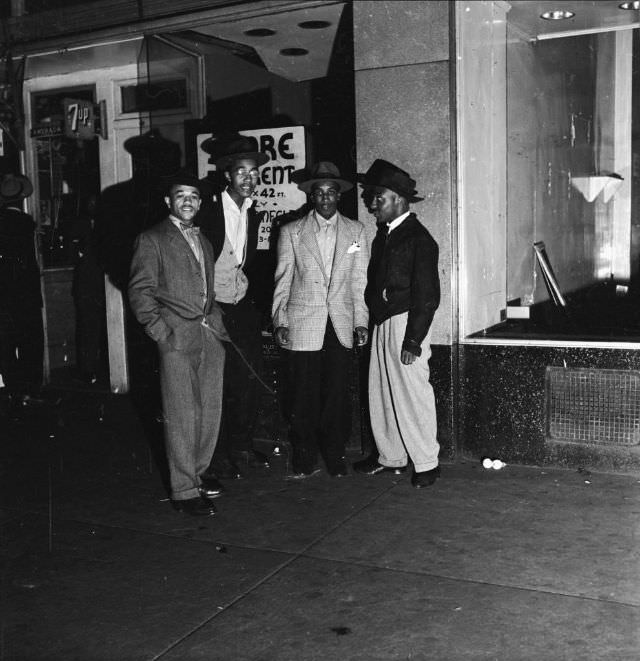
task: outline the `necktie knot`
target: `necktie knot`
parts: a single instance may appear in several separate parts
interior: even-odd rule
[[[195,236],[199,234],[200,228],[196,226],[192,225],[188,225],[184,223],[180,223],[180,226],[182,230],[183,231],[187,234],[193,236]]]

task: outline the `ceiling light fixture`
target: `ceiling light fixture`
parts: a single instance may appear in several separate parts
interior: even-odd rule
[[[285,48],[280,50],[280,54],[286,56],[302,56],[306,55],[310,52],[303,48],[291,47],[293,48]]]
[[[639,0],[635,0],[635,1],[628,2],[624,2],[620,4],[619,3],[619,8],[625,10],[640,10],[640,2]]]
[[[545,20],[563,20],[571,18],[576,15],[574,12],[567,10],[551,10],[547,11],[540,15],[541,18]]]
[[[308,21],[305,21],[298,24],[299,28],[312,30],[319,29],[323,29],[331,26],[331,22],[323,20],[312,20]]]
[[[255,37],[264,37],[276,35],[276,31],[268,28],[254,28],[256,29],[251,29],[244,31],[244,35]]]

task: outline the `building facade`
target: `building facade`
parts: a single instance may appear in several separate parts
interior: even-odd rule
[[[92,195],[129,183],[137,220],[151,215],[152,204],[139,201],[135,181],[162,163],[138,163],[127,141],[148,133],[178,145],[181,163],[196,166],[201,160],[196,137],[225,128],[253,129],[304,126],[307,160],[332,160],[350,175],[365,171],[375,158],[385,158],[410,171],[424,200],[413,207],[439,244],[442,301],[434,322],[432,376],[437,397],[443,459],[493,457],[508,462],[637,471],[640,464],[640,336],[637,307],[639,220],[638,11],[630,2],[547,2],[275,1],[237,2],[186,0],[178,6],[165,0],[47,3],[13,3],[13,15],[4,18],[11,36],[10,55],[21,75],[24,147],[15,156],[37,187],[27,206],[41,226],[49,370],[75,358],[69,303],[73,277],[64,227]],[[113,392],[127,393],[132,380],[126,304],[116,278],[105,278],[110,384]],[[356,193],[344,203],[374,231],[373,221]],[[93,134],[82,137],[68,127],[73,117],[92,121]]]

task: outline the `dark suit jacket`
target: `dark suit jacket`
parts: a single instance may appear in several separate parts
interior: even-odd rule
[[[259,227],[266,212],[258,212],[253,205],[248,211],[247,242],[245,260],[243,270],[249,282],[247,296],[262,311],[270,314],[272,297],[276,258],[275,243],[275,236],[271,236],[270,246],[268,250],[259,250]],[[200,210],[196,218],[196,222],[201,228],[203,234],[210,242],[213,247],[214,257],[217,260],[223,248],[225,239],[225,227],[224,210],[221,198],[221,191],[216,191],[213,200],[209,195],[205,196]]]
[[[214,300],[214,260],[212,246],[206,238],[201,236],[207,283],[207,298],[204,304],[202,298],[202,282],[200,266],[189,245],[172,221],[168,218],[138,236],[133,257],[128,291],[130,304],[136,317],[151,338],[160,343],[166,342],[172,348],[178,350],[194,350],[202,347],[201,324],[204,318],[219,339],[227,339],[220,308]]]
[[[438,269],[438,245],[424,226],[412,212],[402,223],[387,235],[385,231],[379,231],[372,244],[371,258],[368,271],[368,280],[365,297],[373,322],[379,324],[394,315],[408,312],[408,319],[402,348],[419,356],[421,352],[420,346],[427,334],[440,301],[440,289]]]

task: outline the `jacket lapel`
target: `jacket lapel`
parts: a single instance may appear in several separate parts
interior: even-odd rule
[[[181,231],[176,227],[170,217],[165,220],[165,227],[168,239],[171,245],[181,252],[186,254],[190,260],[193,267],[198,269],[200,269],[200,265],[191,248],[187,241],[182,235]]]
[[[249,208],[247,216],[247,236],[246,249],[244,263],[245,266],[249,264],[255,255],[257,248],[259,228],[264,212],[258,212],[253,206]]]
[[[346,254],[349,247],[354,240],[346,221],[342,215],[338,213],[336,232],[336,242],[333,262],[332,265],[332,277],[335,272],[337,267]]]
[[[300,233],[300,243],[306,247],[315,259],[326,280],[327,276],[324,272],[324,266],[319,247],[316,238],[313,225],[316,222],[312,212],[311,212],[300,221],[301,226]]]

